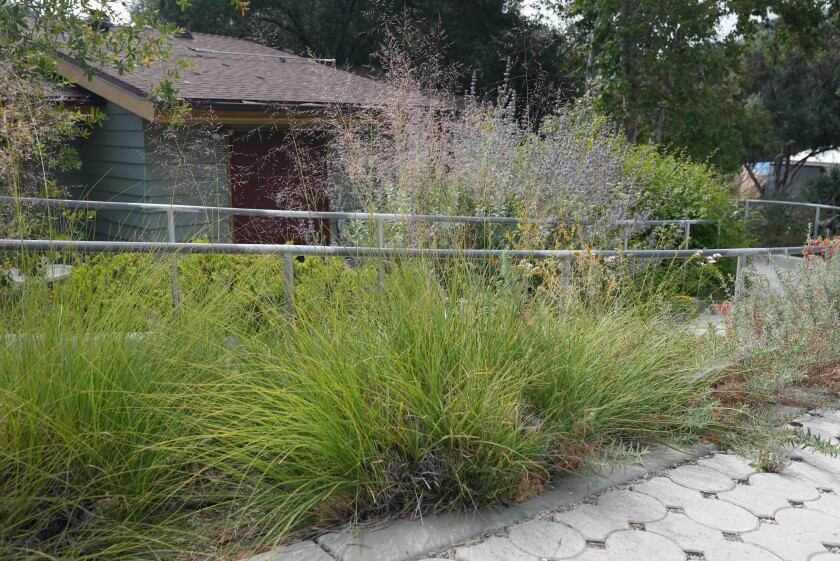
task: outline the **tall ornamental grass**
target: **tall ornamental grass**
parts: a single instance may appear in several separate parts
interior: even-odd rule
[[[391,224],[388,233],[396,245],[480,246],[540,248],[588,245],[594,247],[617,247],[624,234],[635,235],[644,230],[632,222],[646,218],[653,211],[643,199],[644,182],[635,169],[628,169],[629,159],[640,160],[621,132],[591,108],[556,105],[546,114],[534,117],[518,98],[508,76],[492,97],[482,98],[476,91],[458,92],[452,70],[442,66],[433,46],[420,36],[409,47],[401,30],[385,29],[386,38],[377,54],[384,72],[380,95],[366,108],[356,108],[349,116],[345,107],[338,108],[328,132],[332,147],[328,159],[332,172],[328,198],[339,208],[395,213],[512,216],[551,220],[523,229],[487,225],[473,226],[419,223]],[[349,239],[371,239],[364,224],[347,224],[342,234]],[[632,223],[623,228],[611,223],[625,219]],[[342,87],[330,80],[330,87]]]
[[[512,502],[537,493],[556,475],[583,467],[605,448],[658,441],[700,431],[706,411],[704,387],[689,380],[704,361],[695,339],[685,327],[625,304],[588,310],[579,300],[534,290],[511,266],[483,266],[458,260],[382,263],[385,289],[380,295],[373,260],[351,269],[343,260],[309,260],[298,265],[294,314],[283,309],[282,300],[221,275],[182,285],[184,299],[177,315],[149,305],[144,296],[160,289],[169,269],[166,260],[148,262],[106,299],[90,280],[90,270],[53,289],[35,284],[3,290],[0,390],[0,555],[5,559],[55,558],[106,559],[167,558],[230,558],[305,528],[326,528],[343,521]],[[238,263],[246,278],[265,278],[266,259]],[[204,262],[205,271],[218,256],[182,257],[188,268]]]
[[[172,368],[173,357],[209,362],[217,357],[199,342],[216,335],[209,330],[214,314],[210,308],[161,321],[143,304],[144,295],[154,293],[157,270],[150,266],[146,275],[133,275],[107,296],[74,278],[56,291],[35,283],[3,290],[0,366],[0,558],[21,559],[49,557],[89,559],[142,557],[172,545],[173,536],[161,529],[174,530],[184,507],[213,493],[202,487],[201,474],[207,468],[192,450],[198,441],[190,438],[197,419],[180,413],[184,383],[194,383]]]

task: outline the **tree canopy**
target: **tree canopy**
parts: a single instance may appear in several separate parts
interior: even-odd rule
[[[732,170],[744,163],[770,160],[805,149],[818,150],[840,145],[838,114],[838,3],[824,0],[707,0],[679,3],[656,0],[544,0],[567,24],[567,31],[585,59],[585,92],[592,102],[622,125],[631,141],[661,143],[684,150],[696,159],[708,159],[724,170]]]
[[[182,0],[141,0],[135,9],[158,10],[162,18],[194,31],[249,38],[274,47],[336,60],[339,65],[366,66],[377,64],[376,55],[386,27],[399,18],[411,22],[419,34],[438,39],[446,64],[459,64],[462,69],[462,87],[469,87],[473,71],[480,87],[490,87],[501,81],[509,61],[516,67],[515,76],[522,85],[538,76],[550,81],[567,93],[575,89],[570,48],[559,30],[524,17],[519,13],[518,3],[506,0],[404,0],[389,2],[372,0],[251,0],[244,18],[232,11],[228,0],[204,0],[184,7]]]

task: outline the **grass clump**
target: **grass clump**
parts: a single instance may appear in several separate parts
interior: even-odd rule
[[[800,413],[822,407],[840,407],[840,338],[840,272],[836,256],[839,248],[837,239],[811,240],[804,258],[783,257],[780,261],[769,260],[779,281],[777,286],[771,287],[766,278],[756,275],[748,277],[739,300],[731,307],[725,307],[731,346],[740,348],[737,363],[716,382],[714,392],[730,410],[721,419],[728,430],[720,432],[723,445],[743,450],[754,459],[754,465],[766,471],[779,471],[788,464],[790,448],[801,445],[825,453],[838,454],[840,448],[788,421]]]
[[[696,433],[709,418],[702,385],[690,379],[704,360],[693,337],[662,313],[657,322],[626,303],[594,311],[577,299],[530,288],[512,267],[481,266],[460,261],[386,263],[382,295],[371,263],[349,269],[342,259],[299,263],[294,315],[284,312],[281,299],[218,275],[185,291],[179,313],[151,312],[140,297],[166,277],[168,262],[145,263],[144,274],[130,276],[119,294],[103,301],[85,276],[56,289],[34,285],[4,296],[3,335],[7,340],[0,357],[0,474],[0,553],[9,560],[45,556],[104,559],[233,557],[248,544],[276,542],[293,532],[354,520],[512,502],[537,493],[554,475],[585,466],[603,449],[613,455],[631,441],[648,443]],[[241,274],[258,278],[266,264],[259,258],[241,264]],[[181,257],[187,268],[212,257]]]

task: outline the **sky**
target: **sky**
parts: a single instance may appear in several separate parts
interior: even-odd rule
[[[546,8],[539,0],[524,0],[521,9],[522,13],[527,16],[544,16],[549,22],[553,22],[559,24],[559,19],[555,12]]]
[[[109,1],[104,3],[108,5],[118,17],[118,21],[126,21],[128,18],[128,6],[131,2],[128,0],[120,0],[118,1]]]

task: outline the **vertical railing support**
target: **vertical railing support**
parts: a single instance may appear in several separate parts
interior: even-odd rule
[[[684,245],[683,249],[689,249],[690,241],[690,222],[684,221],[682,224],[684,228]],[[687,262],[684,262],[682,269],[682,287],[681,289],[684,294],[686,286],[687,280]]]
[[[815,213],[815,218],[813,228],[813,233],[812,238],[815,239],[819,237],[820,215],[821,208],[816,206]]]
[[[338,220],[334,218],[329,219],[329,223],[330,239],[331,245],[338,245]]]
[[[737,262],[735,282],[735,291],[734,296],[735,300],[739,300],[741,295],[744,281],[743,277],[746,266],[746,255],[739,255],[737,258]]]
[[[384,248],[384,221],[380,218],[376,218],[376,225],[377,245],[380,250]],[[384,293],[383,261],[383,256],[380,254],[377,266],[377,276],[378,286],[380,294]]]
[[[177,254],[173,254],[171,258],[170,271],[172,294],[173,310],[177,312],[180,306],[180,296],[178,272],[178,259]],[[172,206],[166,211],[168,226],[168,233],[169,243],[173,244],[176,243],[175,214],[174,208]]]
[[[571,256],[565,256],[561,258],[561,288],[565,290],[569,289],[571,285]]]
[[[294,313],[294,265],[293,256],[289,253],[284,253],[282,257],[283,286],[284,290],[284,306],[286,310],[290,315]]]

